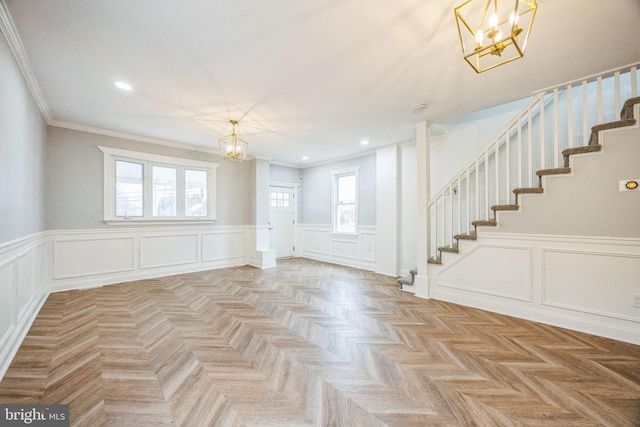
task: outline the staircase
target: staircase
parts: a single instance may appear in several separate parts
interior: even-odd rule
[[[638,88],[638,66],[631,66],[537,94],[533,99],[486,148],[440,191],[429,203],[430,225],[429,264],[442,264],[443,253],[459,253],[461,240],[477,240],[478,227],[494,227],[498,225],[497,211],[519,211],[519,195],[544,193],[543,177],[571,173],[570,156],[600,151],[599,131],[635,125],[634,106],[640,103]],[[620,99],[627,94],[632,96],[619,109]],[[604,111],[620,111],[616,113],[604,114]]]

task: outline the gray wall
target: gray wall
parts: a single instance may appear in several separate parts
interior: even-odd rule
[[[338,162],[307,168],[302,171],[303,176],[301,189],[302,199],[302,210],[299,222],[311,224],[331,224],[331,190],[332,186],[331,177],[331,171],[360,165],[358,188],[358,217],[359,225],[376,226],[376,158],[375,153],[365,156]]]
[[[46,228],[50,230],[73,229],[92,229],[109,227],[103,221],[103,153],[96,147],[104,146],[218,163],[217,174],[217,191],[216,198],[218,225],[240,225],[253,224],[255,220],[250,217],[250,199],[247,193],[247,188],[250,183],[248,175],[249,163],[236,163],[224,161],[218,156],[201,152],[171,147],[53,127],[48,128],[47,186],[46,208],[47,212]]]
[[[4,37],[0,37],[0,243],[6,242],[45,230],[44,217],[44,166],[46,151],[46,125],[36,104],[21,74],[18,66]]]
[[[302,170],[297,168],[278,165],[270,164],[270,180],[273,181],[283,182],[297,184],[301,184],[300,174],[302,173]]]

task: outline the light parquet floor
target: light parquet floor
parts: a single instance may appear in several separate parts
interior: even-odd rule
[[[231,268],[133,282],[86,290],[50,294],[0,385],[0,403],[69,403],[72,425],[83,426],[386,426],[640,426],[640,347],[435,300],[422,300],[400,291],[394,279],[370,272],[303,259],[280,260],[278,268],[262,270],[249,267]]]

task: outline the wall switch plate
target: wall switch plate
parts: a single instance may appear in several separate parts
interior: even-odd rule
[[[635,307],[639,307],[640,309],[640,294],[632,294],[632,305]]]

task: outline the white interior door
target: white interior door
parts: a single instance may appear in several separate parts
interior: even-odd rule
[[[279,187],[272,186],[270,189],[270,233],[269,240],[271,249],[275,250],[275,254],[276,258],[290,257],[294,255],[295,217],[295,188]]]

